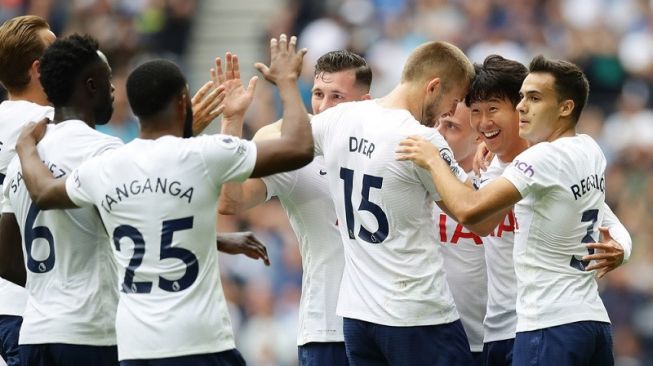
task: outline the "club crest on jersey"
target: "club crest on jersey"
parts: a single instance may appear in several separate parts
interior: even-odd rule
[[[453,159],[453,154],[451,150],[447,148],[443,148],[441,149],[440,150],[440,154],[442,158],[447,164],[454,175],[458,175],[459,171],[457,166],[453,164],[454,158]]]

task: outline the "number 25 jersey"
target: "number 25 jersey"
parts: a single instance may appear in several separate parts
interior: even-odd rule
[[[121,291],[116,320],[119,359],[153,359],[219,352],[234,348],[232,329],[219,275],[216,242],[217,201],[222,183],[232,181],[243,181],[251,174],[256,160],[256,148],[253,143],[225,135],[216,135],[184,139],[166,135],[155,140],[137,139],[120,148],[85,162],[66,180],[66,189],[72,201],[81,206],[96,205],[109,235],[119,269],[119,286]]]

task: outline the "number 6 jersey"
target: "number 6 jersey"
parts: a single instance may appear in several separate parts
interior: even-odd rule
[[[101,215],[120,269],[117,284],[121,290],[116,321],[119,359],[153,359],[219,352],[234,348],[232,329],[219,275],[216,242],[216,225],[217,203],[222,183],[230,181],[243,181],[251,174],[257,157],[254,143],[227,136],[218,135],[184,139],[166,135],[155,140],[137,139],[120,148],[85,162],[66,180],[66,189],[71,200],[81,206],[95,205]]]
[[[26,287],[29,294],[19,338],[19,344],[64,343],[68,344],[102,346],[116,345],[115,318],[118,295],[115,285],[116,268],[112,256],[108,239],[99,216],[93,208],[40,211],[32,201],[22,179],[19,160],[17,155],[9,165],[5,192],[21,229],[27,277]],[[85,160],[109,150],[123,145],[120,140],[96,131],[80,120],[69,120],[53,125],[48,125],[47,133],[37,146],[40,156],[55,177],[66,177]]]
[[[414,326],[450,323],[459,318],[445,276],[432,219],[434,200],[440,200],[429,173],[410,162],[395,161],[395,151],[401,140],[409,135],[423,136],[439,148],[444,159],[449,161],[452,170],[462,181],[467,177],[456,163],[443,137],[434,129],[420,125],[407,110],[383,108],[375,100],[350,103],[343,103],[313,117],[312,124],[316,155],[324,155],[330,190],[336,209],[345,255],[345,265],[336,313],[341,316],[391,326]]]

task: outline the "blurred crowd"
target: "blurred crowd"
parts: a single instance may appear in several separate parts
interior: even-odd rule
[[[579,130],[596,138],[608,158],[607,201],[633,236],[634,248],[630,263],[601,279],[602,295],[613,323],[616,360],[620,366],[653,365],[653,190],[653,0],[324,0],[286,0],[269,18],[266,33],[260,36],[260,48],[264,56],[269,37],[284,33],[299,35],[300,45],[309,48],[301,87],[305,100],[310,101],[313,62],[322,54],[335,49],[348,48],[366,57],[373,69],[372,96],[381,96],[398,82],[405,58],[414,47],[427,40],[446,40],[458,45],[477,63],[493,52],[526,63],[537,53],[570,60],[582,66],[591,82],[590,102],[579,123]],[[278,202],[273,200],[238,217],[220,216],[218,224],[221,231],[251,230],[266,243],[272,264],[270,268],[244,257],[220,256],[224,290],[229,302],[238,347],[252,366],[296,365],[296,323],[301,284],[301,259],[297,250],[297,241]],[[128,140],[136,136],[138,126],[129,110],[122,87],[129,65],[139,58],[154,54],[183,62],[194,18],[201,10],[202,2],[182,0],[81,0],[67,1],[45,0],[0,0],[0,21],[26,12],[46,16],[57,35],[73,32],[90,33],[99,39],[102,49],[107,51],[114,71],[116,103],[114,116],[106,131]],[[280,101],[272,88],[260,82],[256,97],[247,115],[247,136],[280,116]]]

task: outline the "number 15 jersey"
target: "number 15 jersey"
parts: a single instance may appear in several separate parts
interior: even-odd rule
[[[420,135],[433,142],[461,180],[466,178],[465,173],[458,167],[446,142],[436,130],[420,125],[407,110],[383,108],[376,100],[341,104],[313,117],[312,124],[316,155],[324,155],[330,191],[335,205],[345,252],[345,267],[340,290],[337,312],[340,316],[391,326],[417,326],[449,323],[459,318],[445,276],[432,220],[434,200],[440,200],[429,173],[410,162],[396,162],[394,152],[401,140],[409,135]]]
[[[121,290],[116,319],[116,325],[119,359],[154,359],[219,352],[234,348],[232,329],[219,275],[216,242],[216,225],[217,203],[222,183],[230,181],[243,181],[252,173],[256,157],[256,148],[253,143],[228,136],[216,135],[185,139],[167,136],[152,140],[137,139],[120,148],[85,162],[66,180],[66,189],[72,201],[81,206],[93,205],[97,207],[109,235],[119,268],[119,285]]]

